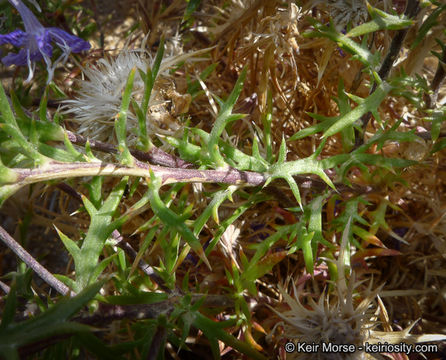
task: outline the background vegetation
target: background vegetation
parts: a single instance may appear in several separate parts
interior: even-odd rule
[[[300,1],[252,0],[127,1],[123,2],[40,0],[41,13],[31,3],[25,3],[46,28],[60,28],[90,42],[90,51],[72,54],[66,63],[58,63],[52,79],[48,77],[48,64],[37,60],[33,78],[27,82],[28,67],[3,67],[0,94],[0,193],[1,285],[0,357],[9,358],[146,358],[150,359],[225,358],[309,358],[304,354],[286,354],[284,346],[288,341],[347,343],[362,345],[365,341],[414,344],[434,341],[436,351],[423,354],[430,360],[445,357],[446,311],[445,135],[446,103],[445,70],[446,54],[446,3],[438,1]],[[23,27],[20,16],[9,2],[0,3],[2,35]],[[374,354],[374,358],[419,359],[422,354]],[[352,359],[372,357],[366,353],[354,353]],[[53,60],[65,50],[54,47]],[[3,44],[3,53],[16,50]],[[333,358],[351,358],[342,353]]]

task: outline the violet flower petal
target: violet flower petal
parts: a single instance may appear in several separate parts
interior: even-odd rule
[[[8,0],[17,10],[20,14],[22,18],[26,32],[21,30],[17,30],[5,35],[0,35],[0,45],[8,43],[23,48],[16,54],[11,53],[1,59],[5,65],[15,65],[20,66],[27,65],[29,69],[29,75],[26,82],[30,81],[33,76],[34,65],[33,62],[43,59],[47,65],[48,77],[48,84],[51,80],[56,66],[60,63],[64,63],[72,51],[76,53],[90,49],[90,44],[82,39],[57,28],[44,28],[43,26],[34,15],[24,4],[21,0]],[[51,59],[53,48],[52,41],[62,50],[62,54],[53,64]]]
[[[14,53],[10,53],[6,56],[2,58],[2,61],[5,66],[15,65],[19,66],[23,66],[27,65],[27,61],[28,55],[27,51],[25,49],[21,49],[17,54]]]
[[[47,28],[48,33],[50,34],[51,38],[60,48],[65,49],[67,45],[71,50],[71,52],[76,53],[83,51],[89,50],[91,46],[88,42],[76,36],[70,34],[58,28],[50,27],[52,28]]]
[[[8,34],[2,35],[0,33],[0,45],[7,44],[11,44],[14,46],[19,47],[23,46],[24,42],[26,41],[27,35],[26,33],[21,30],[16,30]]]
[[[30,36],[29,42],[30,40],[29,48],[34,50],[31,52],[31,60],[40,59],[45,56],[49,58],[53,55],[52,54],[53,48],[51,44],[51,35],[46,30],[42,34],[36,35],[32,39]],[[34,42],[37,46],[37,48],[33,48],[34,46]]]

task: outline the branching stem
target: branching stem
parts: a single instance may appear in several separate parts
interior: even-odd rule
[[[386,80],[401,49],[405,38],[409,28],[404,29],[398,30],[392,40],[389,51],[386,56],[379,69],[378,74],[382,82]],[[408,0],[404,15],[410,18],[415,17],[419,11],[419,0]],[[371,112],[368,112],[362,116],[360,120],[364,134],[368,124],[371,118],[372,114]],[[356,131],[355,142],[355,149],[362,145],[364,141],[363,136],[360,136]],[[376,81],[370,91],[371,95],[376,89],[378,85]]]
[[[88,176],[129,176],[150,177],[149,170],[151,169],[155,175],[161,179],[163,185],[167,184],[180,182],[223,183],[235,185],[256,186],[261,185],[266,181],[267,176],[260,173],[245,171],[240,171],[232,168],[227,170],[204,170],[173,168],[164,167],[143,163],[136,160],[134,166],[130,167],[100,162],[82,162],[66,163],[54,162],[43,167],[34,169],[18,168],[10,169],[18,174],[18,180],[15,184],[22,186],[42,181]]]
[[[12,238],[4,228],[0,226],[0,240],[10,249],[27,265],[40,277],[48,284],[58,292],[63,295],[71,293],[69,288],[59,280],[55,277],[33,257],[13,238]]]

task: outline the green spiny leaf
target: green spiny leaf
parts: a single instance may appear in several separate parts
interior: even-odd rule
[[[161,180],[155,177],[152,171],[150,173],[150,182],[148,183],[149,191],[149,197],[152,208],[155,213],[165,225],[181,234],[184,239],[206,265],[211,269],[209,262],[207,259],[200,242],[193,233],[180,219],[178,215],[168,208],[165,205],[160,198],[158,192],[161,185]]]
[[[164,49],[165,51],[164,44],[164,37],[162,37],[160,41],[157,53],[151,70],[152,74],[152,83],[154,84],[155,81],[158,75],[161,64],[164,54]]]
[[[354,37],[377,31],[386,29],[391,30],[398,30],[403,29],[413,24],[411,20],[404,17],[388,14],[376,8],[371,7],[368,3],[369,13],[371,14],[372,20],[366,23],[360,25],[356,27],[349,31],[346,35],[348,37]]]
[[[48,122],[47,117],[47,109],[48,95],[49,87],[47,86],[41,99],[39,107],[39,115],[41,122]]]
[[[78,258],[80,254],[80,250],[79,248],[74,241],[69,238],[64,234],[54,225],[55,228],[57,232],[65,247],[73,258],[73,259],[78,260]]]
[[[337,43],[343,50],[347,51],[356,57],[362,63],[372,69],[376,69],[379,65],[379,53],[372,54],[367,47],[368,46],[360,45],[349,37],[337,31],[332,22],[328,27],[324,24],[316,20],[311,18],[307,18],[308,20],[313,26],[316,30],[305,33],[304,34],[305,37],[324,37],[329,39]]]
[[[214,356],[219,355],[217,339],[221,341],[227,345],[247,356],[251,359],[260,360],[267,360],[264,356],[247,344],[238,340],[228,333],[222,328],[222,324],[217,323],[209,319],[200,313],[196,311],[194,318],[193,324],[196,328],[200,329],[209,340],[214,341],[217,346],[215,350]],[[227,323],[226,326],[230,326]]]
[[[286,143],[284,136],[282,136],[282,141],[280,146],[279,153],[278,157],[277,164],[281,164],[285,163],[286,159],[287,150]]]
[[[115,121],[115,130],[118,141],[118,149],[120,153],[120,159],[122,163],[129,166],[133,165],[134,160],[127,146],[127,115],[129,107],[133,86],[134,79],[136,71],[136,68],[133,68],[130,72],[124,92],[122,98],[122,102],[120,112],[119,112]]]
[[[302,204],[300,194],[299,189],[296,182],[293,177],[288,175],[283,177],[287,182],[300,207],[302,208]]]
[[[57,304],[40,314],[28,320],[18,323],[10,323],[7,327],[0,329],[0,353],[4,354],[12,349],[17,349],[22,346],[33,343],[39,340],[62,334],[70,334],[82,331],[89,331],[89,326],[67,322],[68,319],[81,309],[89,300],[95,296],[104,283],[102,282],[89,286],[75,297],[63,299]]]
[[[376,91],[367,98],[364,102],[360,104],[354,109],[349,112],[345,115],[340,118],[324,133],[323,137],[325,138],[333,135],[340,131],[346,127],[351,125],[367,112],[371,112],[377,114],[377,110],[379,106],[384,99],[387,94],[391,89],[390,85],[384,82],[376,89]]]
[[[437,20],[439,16],[446,8],[446,3],[445,5],[439,6],[429,15],[418,30],[417,35],[413,43],[412,44],[410,49],[412,50],[420,44],[425,38],[427,34],[431,28],[438,24]]]
[[[16,287],[15,283],[11,287],[7,297],[6,300],[3,311],[2,312],[2,316],[0,326],[0,333],[6,329],[13,321],[15,314],[15,313],[17,306],[17,300]]]
[[[113,216],[121,200],[127,184],[128,178],[124,177],[116,187],[114,187],[111,193],[99,209],[96,209],[92,203],[83,195],[84,204],[91,217],[91,222],[86,236],[82,243],[78,260],[78,262],[75,258],[76,280],[77,289],[82,289],[92,282],[96,280],[93,276],[98,260],[106,241],[114,229],[112,221]]]
[[[306,267],[307,272],[310,274],[314,274],[314,260],[312,244],[313,237],[315,233],[314,232],[310,232],[305,234],[302,239],[301,246]]]
[[[218,144],[220,136],[228,123],[231,121],[242,118],[240,114],[231,114],[233,108],[243,88],[243,84],[246,76],[247,70],[248,69],[244,68],[237,81],[235,85],[233,90],[226,101],[221,104],[221,108],[210,134],[209,145],[209,152],[211,160],[219,167],[226,167],[226,164],[220,152]]]

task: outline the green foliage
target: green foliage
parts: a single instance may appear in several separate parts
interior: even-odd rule
[[[195,312],[193,320],[193,325],[197,328],[201,330],[211,342],[211,348],[213,352],[215,358],[219,359],[218,344],[217,340],[219,340],[253,359],[257,359],[261,360],[266,358],[250,346],[243,342],[228,334],[223,327],[232,325],[232,322],[220,324],[214,322],[208,318],[198,312]]]
[[[100,358],[117,358],[135,355],[163,359],[167,342],[181,351],[189,351],[188,336],[198,331],[207,339],[214,358],[220,357],[219,341],[252,359],[265,359],[252,345],[253,310],[249,301],[259,297],[259,281],[281,266],[290,255],[304,260],[301,271],[314,275],[318,266],[325,262],[333,281],[340,276],[334,258],[343,241],[346,245],[342,266],[348,270],[352,267],[351,248],[362,260],[368,255],[394,255],[378,237],[381,231],[403,241],[392,229],[387,216],[402,210],[379,193],[397,184],[405,184],[403,174],[406,169],[420,163],[398,154],[389,157],[384,151],[389,143],[414,143],[420,140],[415,128],[406,126],[401,118],[391,118],[386,110],[389,101],[405,100],[423,121],[430,122],[430,157],[446,147],[441,131],[446,117],[445,105],[428,103],[435,91],[430,81],[421,75],[409,75],[401,69],[383,77],[380,69],[386,56],[374,47],[377,33],[389,30],[397,32],[414,26],[415,21],[368,6],[371,20],[342,33],[331,22],[327,25],[313,18],[307,19],[312,27],[301,35],[308,38],[322,38],[351,55],[346,61],[359,60],[370,93],[361,96],[340,77],[334,99],[338,110],[323,109],[307,112],[314,124],[288,130],[277,116],[277,89],[269,83],[257,93],[264,96],[261,111],[248,120],[253,138],[232,140],[240,134],[228,125],[245,120],[246,114],[235,113],[239,99],[254,88],[256,76],[248,64],[242,68],[231,89],[219,96],[204,90],[204,83],[217,77],[221,63],[210,63],[192,79],[185,68],[187,92],[194,102],[211,93],[220,108],[208,131],[193,125],[193,114],[182,123],[180,131],[158,134],[149,128],[150,108],[162,70],[164,38],[160,42],[154,61],[145,71],[134,68],[130,71],[114,123],[116,146],[98,143],[95,139],[73,140],[73,134],[65,129],[63,116],[57,113],[49,120],[51,97],[62,98],[62,90],[53,83],[44,89],[38,108],[32,113],[22,107],[27,101],[29,89],[10,89],[8,96],[0,85],[0,206],[23,186],[81,178],[82,185],[72,190],[83,202],[76,214],[86,219],[89,225],[75,236],[55,225],[58,235],[74,264],[72,275],[57,275],[77,296],[49,299],[47,307],[41,299],[33,299],[31,271],[22,263],[17,273],[8,276],[16,278],[4,305],[0,327],[0,353],[8,358],[18,358],[21,347],[57,334],[73,335],[43,354],[50,358],[65,356],[70,351],[80,356],[81,348]],[[90,311],[103,304],[124,309],[139,305],[157,309],[127,323],[128,341],[112,346],[94,335],[90,327],[68,320],[92,299],[106,282],[103,295],[90,302]],[[229,249],[233,257],[222,259],[218,247],[229,230],[255,231],[250,216],[260,217],[265,234],[240,245],[235,234]],[[207,306],[207,300],[213,291],[201,279],[215,275],[219,270],[224,276],[221,296],[230,299],[234,306]],[[439,19],[446,6],[438,4],[423,22],[409,51],[417,49]],[[39,304],[41,314],[22,322],[15,322],[19,294]],[[183,32],[193,26],[201,1],[188,0],[179,25]],[[376,121],[375,126],[362,138],[360,122],[369,115]],[[132,98],[132,91],[138,74],[144,82],[142,98]],[[291,151],[311,140],[312,154],[299,157]],[[66,2],[49,1],[48,10],[73,9]],[[73,25],[81,35],[92,34],[93,25]],[[265,205],[279,210],[267,217],[262,213]],[[129,112],[136,116],[135,129],[129,129]],[[284,203],[269,192],[271,188],[283,193]],[[303,178],[312,184],[304,193],[300,186]],[[174,160],[178,166],[159,165],[162,160]],[[129,141],[129,134],[136,135],[136,150]],[[138,247],[129,257],[125,245]],[[9,29],[12,25],[8,18],[2,26]],[[217,321],[217,314],[225,314],[226,320]],[[376,190],[374,196],[368,196],[369,189]],[[147,259],[156,259],[156,263],[146,264]],[[369,244],[377,248],[368,253]],[[173,150],[168,155],[160,148]],[[444,53],[444,45],[438,38],[438,42]],[[434,53],[441,61],[443,54]]]
[[[164,41],[162,38],[160,44],[152,69],[151,70],[149,66],[146,73],[139,71],[141,76],[144,81],[144,95],[140,108],[136,102],[137,101],[132,101],[132,105],[135,109],[137,115],[139,127],[139,132],[140,150],[148,151],[151,147],[151,143],[147,133],[147,124],[146,120],[147,116],[149,103],[152,93],[153,89],[159,70],[164,52]],[[129,94],[131,94],[131,90],[129,90]]]
[[[76,272],[76,278],[75,282],[70,284],[76,292],[80,291],[93,282],[95,282],[106,266],[111,258],[106,259],[98,264],[98,259],[102,252],[105,242],[116,228],[112,221],[115,212],[120,203],[122,197],[128,180],[127,178],[123,178],[110,194],[101,207],[96,208],[93,203],[85,197],[83,197],[84,205],[91,219],[90,226],[86,235],[80,247],[72,240],[57,230],[63,243],[74,260]]]
[[[182,28],[184,29],[188,27],[190,27],[193,22],[193,14],[199,6],[201,2],[201,0],[188,0],[187,3],[188,3],[185,11],[183,17],[182,24]]]
[[[46,157],[38,152],[35,148],[34,144],[25,137],[18,124],[10,106],[3,87],[4,86],[0,85],[0,105],[1,119],[0,128],[3,134],[10,138],[14,139],[15,144],[17,144],[16,151],[18,150],[21,154],[33,160],[34,164],[37,166],[45,165],[48,161]]]
[[[220,106],[220,111],[211,131],[208,144],[210,160],[219,168],[226,168],[227,166],[224,159],[221,154],[220,149],[218,144],[219,138],[226,126],[231,122],[243,118],[244,114],[232,114],[232,110],[242,90],[247,71],[246,67],[242,72],[235,85],[233,90],[225,102],[217,98],[216,99]]]
[[[312,38],[315,37],[322,37],[327,38],[336,43],[341,47],[341,49],[346,51],[353,55],[355,59],[359,60],[363,64],[368,67],[373,71],[377,70],[380,58],[379,53],[373,54],[367,47],[365,42],[359,44],[346,35],[344,35],[336,30],[332,22],[327,26],[312,18],[308,18],[308,20],[313,26],[315,30],[304,33],[304,36]]]
[[[286,142],[283,140],[281,145],[277,162],[269,168],[269,172],[270,176],[269,180],[273,180],[279,178],[285,179],[289,185],[299,205],[302,207],[300,193],[298,187],[293,177],[294,176],[300,174],[315,174],[322,178],[330,187],[334,189],[334,185],[324,171],[323,163],[317,159],[325,143],[323,141],[314,154],[307,158],[299,160],[287,162],[285,161],[286,157]]]
[[[103,283],[97,283],[86,288],[76,296],[68,299],[63,299],[43,313],[29,320],[21,322],[13,322],[13,319],[17,304],[15,288],[12,288],[8,296],[0,326],[0,353],[8,359],[18,359],[18,349],[22,346],[35,342],[42,339],[48,339],[56,335],[71,334],[91,331],[88,326],[68,321],[70,317],[77,313],[85,304],[95,296],[100,289]]]
[[[188,244],[197,254],[204,263],[210,268],[212,268],[204,253],[200,243],[193,233],[184,223],[184,219],[183,219],[168,208],[165,205],[160,198],[158,192],[161,185],[160,179],[154,176],[153,171],[150,174],[150,180],[148,183],[150,203],[154,212],[167,227],[167,229],[172,229],[182,235],[182,236]]]
[[[380,85],[379,85],[375,92],[366,99],[361,99],[357,97],[353,97],[355,101],[358,102],[358,106],[340,118],[324,132],[324,137],[331,136],[342,130],[346,127],[352,124],[357,121],[360,117],[369,112],[371,112],[378,121],[380,118],[378,113],[378,109],[379,105],[384,99],[387,94],[392,88],[386,83],[384,82]]]
[[[405,16],[399,16],[388,14],[376,8],[371,7],[368,3],[368,9],[371,16],[372,20],[366,23],[360,25],[349,31],[346,36],[350,37],[354,37],[359,36],[377,31],[386,29],[389,30],[399,30],[408,27],[414,23],[410,20],[403,17]]]
[[[131,166],[133,163],[133,159],[128,148],[126,143],[127,127],[126,123],[127,119],[127,114],[130,102],[130,99],[133,86],[133,82],[136,70],[137,69],[131,69],[129,76],[124,92],[122,99],[122,103],[120,112],[119,112],[115,121],[115,131],[117,136],[118,142],[118,148],[119,156],[121,163]]]
[[[366,113],[371,112],[378,121],[380,118],[378,112],[379,106],[391,89],[390,85],[386,83],[382,83],[373,94],[366,99],[362,99],[345,92],[342,80],[341,79],[338,88],[338,98],[335,100],[338,105],[340,115],[333,117],[327,117],[317,114],[309,113],[310,116],[321,122],[315,125],[306,128],[293,135],[289,140],[290,141],[298,140],[308,136],[313,135],[319,132],[324,132],[324,137],[332,136],[343,130],[351,126]],[[353,100],[359,104],[353,110],[350,105],[349,97]],[[343,140],[346,141],[344,133]]]
[[[413,43],[412,42],[411,50],[415,49],[423,40],[431,29],[436,25],[439,24],[437,20],[439,16],[442,12],[446,10],[446,4],[442,4],[439,2],[434,2],[437,6],[437,7],[424,21],[419,29],[417,33],[417,35]]]

